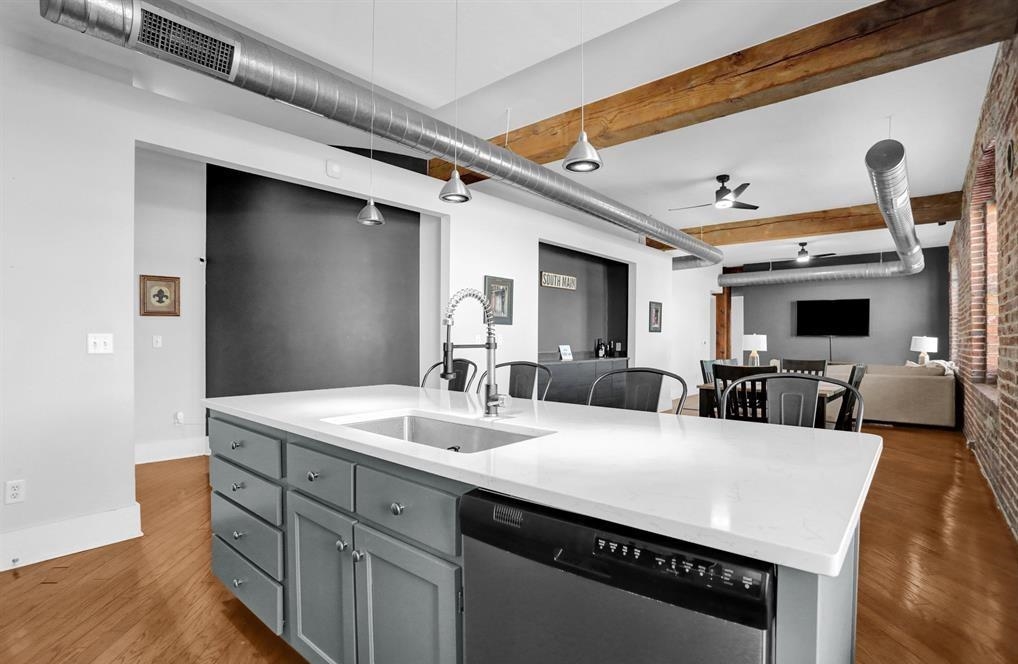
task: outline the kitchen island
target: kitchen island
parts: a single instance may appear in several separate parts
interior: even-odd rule
[[[437,649],[434,661],[460,662],[461,622],[458,617],[461,552],[455,514],[458,498],[475,486],[552,508],[774,564],[778,581],[773,662],[849,662],[853,651],[858,519],[880,455],[881,440],[873,435],[664,415],[515,399],[495,418],[485,418],[477,395],[390,385],[210,399],[211,423],[214,549],[228,559],[242,529],[216,530],[216,503],[221,514],[272,527],[264,536],[274,548],[256,600],[274,628],[312,661],[381,661],[368,642],[380,625],[371,626],[370,578],[354,577],[353,567],[302,555],[299,544],[325,543],[356,560],[371,557],[357,540],[356,527],[392,562],[400,556],[435,588],[444,583],[450,589],[433,619],[433,634],[450,645]],[[522,440],[472,453],[401,440],[350,425],[414,415],[490,429]],[[337,605],[352,615],[332,626],[301,625],[301,562],[305,581],[310,571],[335,574],[334,587],[349,596]],[[263,554],[243,553],[216,574],[238,592],[246,581],[229,575]],[[423,521],[411,522],[399,497],[413,493]],[[336,656],[324,655],[321,641],[331,639]],[[257,496],[239,498],[256,486]],[[306,621],[321,613],[308,611]],[[323,523],[333,528],[323,536]]]

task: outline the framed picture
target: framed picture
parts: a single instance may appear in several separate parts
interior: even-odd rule
[[[139,291],[140,295],[140,316],[180,316],[180,277],[141,275]]]
[[[649,306],[649,332],[655,333],[660,333],[662,330],[662,303],[658,302],[650,301]]]
[[[494,323],[501,325],[513,325],[513,280],[504,278],[485,275],[484,280],[484,289],[494,314]]]

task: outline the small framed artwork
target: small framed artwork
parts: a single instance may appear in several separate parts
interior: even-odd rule
[[[484,280],[484,289],[494,314],[494,323],[500,325],[513,325],[513,279],[485,275]]]
[[[567,344],[563,344],[558,346],[560,358],[563,361],[569,361],[573,360],[571,346]]]
[[[180,316],[180,277],[140,275],[140,316]]]
[[[662,303],[658,302],[650,301],[649,306],[649,332],[656,333],[660,333],[662,330]]]

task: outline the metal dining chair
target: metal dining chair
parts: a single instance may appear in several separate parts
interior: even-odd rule
[[[729,419],[737,419],[751,421],[766,422],[766,384],[761,381],[750,381],[743,387],[731,405],[733,410],[728,413]],[[748,377],[777,373],[777,368],[772,366],[758,367],[719,365],[714,366],[714,417],[723,417],[720,407],[723,393],[735,381]]]
[[[868,367],[864,364],[856,364],[852,368],[847,382],[855,388],[856,392],[849,392],[848,390],[842,400],[841,407],[834,426],[834,429],[848,431],[853,429],[852,424],[856,393],[861,394],[861,383]]]
[[[477,365],[473,362],[469,360],[461,358],[453,358],[453,369],[456,373],[456,377],[448,382],[447,389],[451,391],[465,392],[469,390],[477,370]],[[430,366],[423,378],[421,383],[421,387],[427,387],[427,383],[429,378],[434,371],[442,367],[443,363],[440,361]]]
[[[786,373],[792,373],[822,376],[826,375],[828,364],[828,360],[810,360],[782,359],[780,362],[780,371]]]
[[[854,426],[851,430],[857,432],[861,431],[864,413],[864,402],[858,390],[849,383],[835,378],[805,374],[781,373],[763,373],[734,380],[723,392],[720,402],[721,419],[748,419],[741,417],[727,417],[731,413],[738,416],[740,395],[747,393],[741,386],[762,383],[765,387],[764,402],[766,406],[762,420],[756,419],[751,421],[761,421],[773,424],[784,424],[794,426],[814,427],[815,423],[818,391],[821,383],[828,383],[842,386],[846,391],[845,399],[851,395],[853,402],[858,408]],[[730,408],[729,399],[735,394],[734,408]],[[807,383],[812,383],[812,389],[804,388]],[[782,394],[789,394],[789,398],[783,398]]]
[[[655,368],[637,367],[609,371],[597,377],[592,384],[587,396],[587,406],[591,405],[640,411],[657,412],[660,404],[662,382],[665,377],[676,380],[681,386],[681,396],[674,413],[679,414],[686,401],[688,390],[685,380],[676,374]],[[601,384],[602,388],[595,403],[595,394]],[[611,389],[605,389],[608,384]]]
[[[549,367],[537,363],[525,361],[514,361],[497,364],[495,369],[510,367],[508,391],[509,396],[515,398],[545,400],[547,394],[552,381],[552,373]],[[481,393],[487,377],[487,371],[483,371],[480,376],[476,392]],[[543,381],[543,390],[541,386]]]

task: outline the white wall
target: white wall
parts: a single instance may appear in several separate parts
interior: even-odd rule
[[[0,479],[27,479],[29,499],[23,504],[0,507],[0,567],[30,562],[139,534],[139,514],[134,498],[134,322],[135,312],[134,217],[135,151],[138,146],[361,197],[369,185],[365,158],[175,101],[8,47],[0,47],[0,177],[0,249],[5,274],[0,286],[2,374],[0,378]],[[673,343],[671,333],[649,334],[645,319],[649,300],[672,302],[672,275],[669,256],[621,238],[477,192],[469,206],[440,204],[435,179],[376,163],[373,192],[375,199],[442,218],[442,251],[447,249],[438,302],[422,303],[422,316],[430,305],[437,314],[449,292],[465,286],[482,287],[484,273],[516,279],[515,325],[501,327],[500,359],[536,357],[538,242],[543,240],[631,263],[632,350],[635,364],[670,366]],[[115,333],[116,354],[96,357],[83,352],[88,331]],[[472,341],[481,330],[479,312],[472,327],[467,304],[455,330],[458,341]],[[339,163],[340,178],[325,176],[326,159]]]
[[[718,291],[717,278],[721,271],[721,265],[710,268],[674,271],[672,275],[672,312],[664,311],[664,324],[672,330],[671,340],[674,348],[672,370],[686,380],[691,395],[696,393],[696,385],[701,382],[700,359],[713,359],[714,345],[713,315],[714,307],[712,292]]]
[[[136,461],[140,463],[204,454],[207,450],[203,408],[200,401],[205,396],[205,264],[198,260],[205,255],[206,228],[205,167],[202,163],[139,148],[136,152],[135,173],[135,273],[181,277],[180,317],[141,316],[134,312],[134,434]],[[155,349],[152,338],[159,335],[163,346]],[[178,412],[183,412],[183,423],[177,423],[173,417]]]

